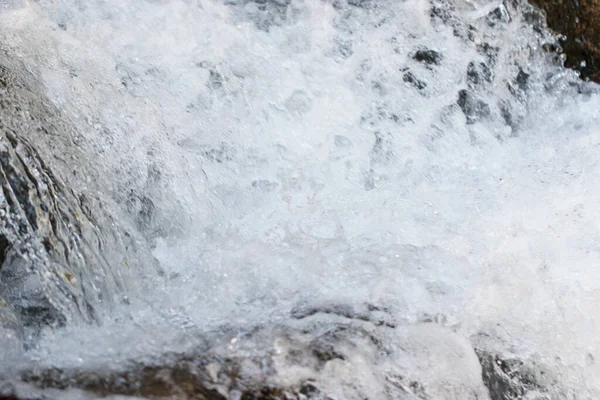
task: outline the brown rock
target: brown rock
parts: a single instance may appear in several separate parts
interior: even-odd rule
[[[545,11],[547,18],[547,23],[550,28],[566,37],[562,43],[563,49],[566,56],[565,66],[580,71],[582,78],[600,82],[600,0],[531,0],[532,4]]]

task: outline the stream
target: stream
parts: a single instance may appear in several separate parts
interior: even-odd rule
[[[28,229],[2,222],[0,284],[0,399],[170,398],[175,399],[600,399],[600,313],[600,211],[600,96],[597,84],[580,80],[575,71],[563,68],[557,37],[545,27],[542,14],[522,0],[0,0],[0,66],[19,83],[0,85],[0,159],[6,200],[0,201],[0,220],[29,221]],[[27,93],[21,106],[11,109],[11,93]],[[19,164],[32,184],[10,178]],[[25,200],[22,217],[10,214]],[[3,325],[2,306],[11,320]]]

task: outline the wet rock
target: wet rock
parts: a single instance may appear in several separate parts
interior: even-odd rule
[[[372,0],[348,0],[348,4],[352,6],[359,7],[367,7],[371,1]]]
[[[292,318],[297,319],[304,319],[319,314],[328,314],[335,315],[349,319],[355,319],[370,322],[377,326],[387,326],[393,328],[398,325],[387,309],[370,304],[366,304],[359,306],[353,306],[345,304],[327,304],[316,306],[310,306],[303,304],[293,309],[291,313]]]
[[[515,136],[517,131],[525,116],[526,112],[525,106],[517,102],[507,100],[499,101],[498,106],[501,115],[505,123],[512,128],[513,131],[512,136]]]
[[[543,33],[543,30],[546,29],[546,22],[544,13],[540,9],[533,7],[527,7],[523,12],[523,16],[524,20],[533,28],[535,32],[539,33]]]
[[[212,68],[209,72],[209,76],[206,84],[207,84],[208,88],[212,90],[217,90],[221,89],[225,80],[224,76],[220,73],[217,71],[213,69]]]
[[[483,62],[477,63],[472,61],[469,64],[467,68],[467,82],[470,87],[474,87],[484,83],[484,82],[488,82],[488,83],[492,81],[492,73],[487,63]]]
[[[402,396],[399,398],[405,398],[405,396],[416,399],[425,400],[431,399],[431,396],[427,392],[423,385],[419,382],[414,380],[407,379],[405,376],[391,374],[386,377],[387,382],[389,383],[388,387],[395,389]],[[394,390],[388,390],[392,393],[394,393]]]
[[[566,55],[565,66],[579,71],[582,78],[600,82],[600,3],[595,0],[532,0],[531,3],[543,10],[545,14],[548,27],[563,35],[562,40],[563,51]]]
[[[239,334],[231,341],[231,334],[227,332],[226,348],[219,349],[219,343],[213,343],[214,348],[210,350],[197,349],[187,354],[172,353],[163,355],[156,360],[143,363],[133,361],[127,364],[125,369],[118,371],[98,369],[69,369],[53,368],[42,370],[36,369],[22,372],[21,380],[43,390],[52,388],[62,390],[75,387],[99,396],[122,395],[149,398],[191,398],[203,400],[250,399],[272,400],[289,399],[326,399],[318,382],[311,378],[290,377],[287,384],[277,383],[278,371],[274,364],[299,364],[306,368],[322,368],[328,363],[345,359],[344,355],[337,353],[331,340],[352,341],[358,335],[364,335],[363,331],[357,332],[356,328],[339,325],[333,329],[329,329],[306,342],[287,329],[267,333],[261,330],[251,330],[244,335],[244,341],[271,342],[275,339],[284,346],[280,352],[266,351],[253,351],[254,355],[249,355],[248,351],[234,352],[228,343],[238,343]]]
[[[477,45],[477,51],[481,54],[487,59],[489,67],[492,69],[497,59],[500,48],[496,46],[493,46],[486,42]]]
[[[433,324],[421,324],[394,328],[373,325],[370,321],[353,320],[333,322],[334,315],[326,314],[295,321],[293,326],[281,326],[243,330],[231,328],[210,336],[210,343],[183,353],[169,353],[152,360],[125,362],[117,369],[98,366],[32,368],[20,372],[21,379],[31,386],[30,394],[40,389],[46,393],[51,389],[63,390],[75,388],[89,392],[89,397],[123,395],[150,398],[236,399],[301,400],[312,399],[317,400],[336,399],[361,400],[366,398],[386,400],[399,399],[451,399],[472,400],[488,398],[477,356],[467,340],[447,329]]]
[[[18,317],[16,313],[8,303],[0,295],[0,352],[3,356],[4,361],[15,359],[21,354],[23,335],[23,330]],[[0,389],[0,398],[2,398],[1,391]]]
[[[428,49],[421,49],[416,51],[413,55],[413,59],[421,63],[429,65],[439,65],[443,58],[440,52],[434,50]]]
[[[430,11],[430,18],[438,19],[447,24],[452,22],[455,18],[452,11],[455,9],[452,6],[445,2],[443,2],[440,4],[433,5]]]
[[[372,149],[369,153],[372,164],[386,164],[392,160],[394,156],[392,149],[392,138],[390,133],[374,132],[375,142]]]
[[[419,90],[424,90],[427,86],[427,85],[424,81],[420,80],[410,71],[404,73],[403,77],[403,81],[408,83],[410,84],[414,87]]]
[[[452,27],[454,36],[473,41],[475,36],[476,28],[469,24],[465,23],[462,19],[457,17],[456,12],[456,5],[454,0],[433,0],[429,15],[434,23],[440,22],[451,27]]]
[[[498,354],[491,353],[485,350],[475,349],[481,364],[483,380],[490,393],[491,400],[534,399],[544,399],[549,397],[543,395],[548,393],[543,382],[548,381],[547,373],[544,369],[530,362],[521,360],[517,358],[503,357]]]
[[[119,268],[127,253],[121,240],[128,240],[112,229],[112,218],[102,207],[106,205],[96,198],[77,191],[64,183],[67,179],[73,186],[85,189],[100,181],[73,143],[79,139],[76,131],[63,120],[59,111],[48,101],[37,93],[34,82],[21,72],[17,75],[5,65],[0,65],[0,296],[14,314],[20,326],[29,329],[28,337],[45,325],[60,326],[70,320],[96,322],[100,320],[99,308],[111,305],[124,285],[113,269]],[[105,227],[104,232],[99,232],[98,227]]]
[[[252,1],[246,0],[225,0],[224,4],[232,7],[237,18],[251,20],[257,29],[267,32],[274,26],[279,26],[294,21],[293,15],[290,11],[291,0],[256,0]]]
[[[515,80],[519,88],[524,91],[527,90],[530,74],[527,73],[521,69],[520,69],[518,74]]]
[[[321,394],[320,390],[315,386],[307,381],[300,389],[300,393],[306,396],[307,396],[307,398],[311,399],[315,398]]]
[[[509,91],[517,100],[522,102],[526,101],[526,94],[529,87],[529,82],[530,74],[521,69],[520,68],[518,73],[512,80],[507,82],[506,84]]]
[[[360,124],[363,128],[368,130],[377,129],[381,122],[401,125],[405,122],[410,120],[410,117],[397,114],[388,108],[390,107],[385,104],[380,104],[374,106],[372,110],[364,112],[361,116],[360,120]]]
[[[486,22],[490,27],[494,27],[500,24],[509,24],[512,20],[511,16],[507,8],[503,3],[490,12],[486,17]]]
[[[136,216],[135,220],[139,229],[142,231],[149,229],[153,221],[156,211],[156,207],[150,198],[131,189],[127,202],[127,209],[131,214]]]
[[[474,124],[482,119],[489,118],[491,114],[491,110],[488,104],[483,101],[470,91],[466,90],[460,90],[458,99],[457,103],[465,115],[467,120],[467,124]]]

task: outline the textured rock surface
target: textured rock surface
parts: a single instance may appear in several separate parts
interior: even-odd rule
[[[21,379],[37,388],[66,390],[74,387],[100,396],[123,395],[150,398],[213,399],[385,399],[487,399],[487,391],[482,379],[481,368],[475,353],[468,341],[446,328],[429,323],[394,328],[382,326],[348,316],[332,318],[328,310],[323,314],[310,316],[297,325],[232,331],[226,330],[209,334],[204,344],[184,354],[167,354],[146,362],[132,361],[119,370],[93,368],[63,369],[54,368],[24,372]],[[14,396],[24,395],[15,389]],[[372,367],[365,368],[364,362]]]
[[[531,2],[546,12],[547,26],[564,36],[561,42],[566,57],[565,66],[580,71],[582,78],[600,82],[600,3],[596,0],[532,0]]]
[[[491,400],[505,400],[526,398],[535,399],[544,399],[549,397],[547,389],[553,382],[551,376],[543,369],[533,363],[515,358],[503,357],[497,354],[490,353],[483,350],[476,350],[482,366],[482,374],[486,387],[489,389]]]
[[[377,325],[375,314],[366,319],[364,309],[351,310],[347,307],[338,315],[339,307],[327,306],[291,325],[248,329],[223,328],[217,332],[206,332],[195,347],[183,353],[174,352],[143,360],[132,360],[119,366],[47,367],[21,371],[21,383],[6,388],[7,394],[17,398],[36,398],[42,392],[46,399],[124,396],[161,399],[165,398],[214,400],[227,399],[301,400],[310,399],[454,399],[493,400],[570,398],[557,382],[557,377],[547,369],[529,360],[524,360],[485,345],[476,338],[471,342],[447,328],[432,322],[395,326]]]
[[[532,360],[519,358],[505,351],[498,341],[485,334],[475,336],[469,340],[446,325],[443,317],[424,317],[420,323],[398,323],[390,310],[370,304],[357,305],[323,304],[299,307],[292,312],[290,323],[253,327],[222,327],[212,331],[193,330],[193,341],[182,332],[179,340],[189,342],[189,348],[126,361],[110,360],[94,365],[41,365],[19,369],[17,381],[3,382],[0,375],[0,387],[7,398],[26,399],[51,399],[128,398],[225,400],[230,399],[298,400],[315,399],[420,399],[493,400],[569,398],[556,375],[549,369]]]
[[[80,152],[77,134],[62,118],[61,113],[39,94],[34,81],[23,72],[18,76],[7,67],[8,59],[4,58],[0,67],[0,214],[0,327],[14,332],[32,326],[34,332],[41,326],[63,325],[68,319],[74,322],[96,322],[100,320],[101,309],[114,301],[122,287],[120,267],[126,263],[126,251],[116,232],[111,232],[110,217],[102,208],[102,204],[89,194],[94,186],[89,182],[98,180]],[[100,233],[98,226],[106,227]]]

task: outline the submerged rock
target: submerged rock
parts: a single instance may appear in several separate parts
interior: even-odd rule
[[[131,360],[106,366],[52,367],[37,367],[21,371],[19,384],[14,385],[11,393],[14,399],[37,398],[31,394],[43,393],[45,399],[61,399],[77,390],[81,398],[112,398],[116,396],[132,396],[136,398],[221,400],[232,399],[292,400],[359,399],[419,399],[492,400],[569,398],[552,371],[530,360],[507,355],[506,351],[485,346],[475,338],[472,342],[437,323],[422,323],[394,326],[381,325],[365,319],[360,313],[368,309],[344,310],[338,316],[335,305],[288,325],[239,329],[225,328],[217,332],[206,332],[202,344],[183,352],[169,352],[153,359]]]
[[[457,103],[465,115],[467,124],[473,124],[483,119],[488,118],[491,114],[491,110],[488,104],[486,103],[471,92],[466,90],[459,91]]]
[[[43,390],[46,394],[53,390],[84,390],[91,396],[125,395],[146,398],[166,398],[220,400],[231,399],[298,400],[315,399],[440,399],[471,400],[488,398],[477,357],[468,340],[437,324],[422,324],[393,327],[374,324],[350,313],[346,316],[333,316],[326,307],[325,312],[308,316],[291,325],[249,329],[232,329],[207,334],[207,343],[184,353],[169,353],[144,362],[133,360],[120,366],[63,368],[35,368],[21,373],[21,380],[27,383],[30,391]],[[19,397],[21,392],[17,390],[14,394]]]
[[[411,71],[409,71],[404,73],[403,77],[403,81],[410,84],[419,90],[424,90],[427,86],[426,82],[423,81],[418,79]]]

